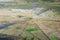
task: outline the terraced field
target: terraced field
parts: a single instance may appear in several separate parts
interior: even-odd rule
[[[45,40],[49,40],[44,34],[37,26],[37,25],[34,24],[28,21],[22,24],[18,24],[11,26],[7,28],[1,29],[0,32],[2,34],[12,35],[17,36],[20,40],[24,40],[25,36],[27,40],[32,40],[33,37],[33,40],[40,40],[41,39],[42,40],[47,39]],[[22,39],[20,39],[21,36]],[[38,37],[38,35],[39,35],[39,36]],[[40,39],[40,37],[41,37],[41,38]],[[43,39],[43,37],[44,37],[44,38]]]
[[[0,9],[0,34],[2,34],[0,35],[0,38],[4,37],[3,38],[6,38],[6,36],[1,36],[1,35],[8,35],[8,36],[11,36],[13,38],[13,40],[60,40],[60,16],[56,15],[57,14],[60,7],[59,6],[60,6],[60,3],[57,3],[57,4],[56,3],[49,3],[49,5],[47,4],[48,6],[44,5],[44,7],[41,6],[44,4],[43,2],[42,5],[37,4],[36,5],[33,2],[32,5],[28,5],[28,4],[27,5],[13,5],[13,6],[11,6],[9,5],[9,6],[5,6]],[[57,9],[57,11],[55,10],[55,7]],[[50,7],[54,9],[50,9]],[[54,12],[53,10],[55,10]],[[8,39],[9,37],[7,37]],[[14,7],[14,6],[16,6]],[[49,7],[47,8],[47,7]],[[58,4],[58,5],[57,5]],[[5,7],[5,8],[4,7]],[[56,7],[57,7],[57,8]],[[58,7],[59,7],[59,8]],[[56,12],[55,11],[56,11]],[[12,36],[11,36],[12,35]],[[14,38],[13,37],[14,37]],[[12,40],[12,39],[11,40]]]

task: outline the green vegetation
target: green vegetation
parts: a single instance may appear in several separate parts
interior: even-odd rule
[[[16,26],[16,29],[20,29],[20,26]]]
[[[28,29],[25,31],[30,32],[37,31],[39,29],[35,28],[30,28],[32,29]]]
[[[31,3],[35,2],[38,2],[38,0],[25,0],[28,2],[33,2]]]
[[[33,18],[28,18],[30,20]]]
[[[11,28],[8,27],[3,29],[8,30]]]
[[[48,3],[49,2],[39,2],[39,4],[44,5]]]
[[[8,36],[0,36],[0,38],[8,38]]]
[[[60,7],[55,7],[53,8],[56,13],[56,11],[59,12],[60,11]]]
[[[20,15],[16,16],[20,18],[22,17],[24,17]]]
[[[54,2],[46,1],[42,1],[38,3],[41,5],[39,6],[44,6],[46,8],[51,8],[53,12],[56,12],[59,16],[60,14],[60,2]]]
[[[59,40],[57,38],[53,37],[49,40]]]

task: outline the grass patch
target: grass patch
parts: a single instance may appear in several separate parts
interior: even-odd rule
[[[47,1],[42,1],[38,3],[41,5],[46,5],[48,3],[52,3],[48,1],[46,2]]]
[[[30,20],[34,18],[28,18]]]
[[[11,28],[8,27],[3,29],[8,30]]]
[[[0,38],[8,38],[8,36],[0,36]]]
[[[59,12],[60,11],[60,7],[54,7],[54,9],[53,7],[54,11],[58,11]]]
[[[49,40],[59,40],[57,38],[53,37]]]
[[[24,17],[20,15],[16,16],[20,18],[22,17]]]
[[[20,29],[20,26],[16,26],[16,29]]]
[[[30,32],[37,31],[39,29],[35,28],[30,28],[32,29],[28,29],[25,31]]]

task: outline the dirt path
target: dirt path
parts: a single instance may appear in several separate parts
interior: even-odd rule
[[[39,27],[49,38],[54,37],[60,38],[60,34],[59,36],[60,32],[52,28],[48,28],[50,27],[44,25],[44,24],[41,23],[43,22],[35,22]]]

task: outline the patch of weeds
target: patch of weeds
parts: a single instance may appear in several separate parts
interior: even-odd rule
[[[16,16],[20,18],[22,17],[24,17],[20,15]]]
[[[44,1],[39,2],[40,5],[46,5],[46,4],[51,2],[46,1],[48,2]]]
[[[59,40],[57,38],[53,37],[52,36],[50,40]]]
[[[54,12],[60,12],[60,7],[54,7],[56,6],[52,7]]]
[[[57,11],[56,16],[60,16],[60,13],[58,12]]]
[[[8,36],[0,36],[0,38],[8,38]]]
[[[33,28],[25,30],[28,32],[37,31],[39,29],[35,28]]]
[[[3,29],[8,30],[11,28],[8,27]]]
[[[25,18],[28,20],[32,20],[32,18]]]
[[[20,29],[20,26],[16,26],[16,29]]]

